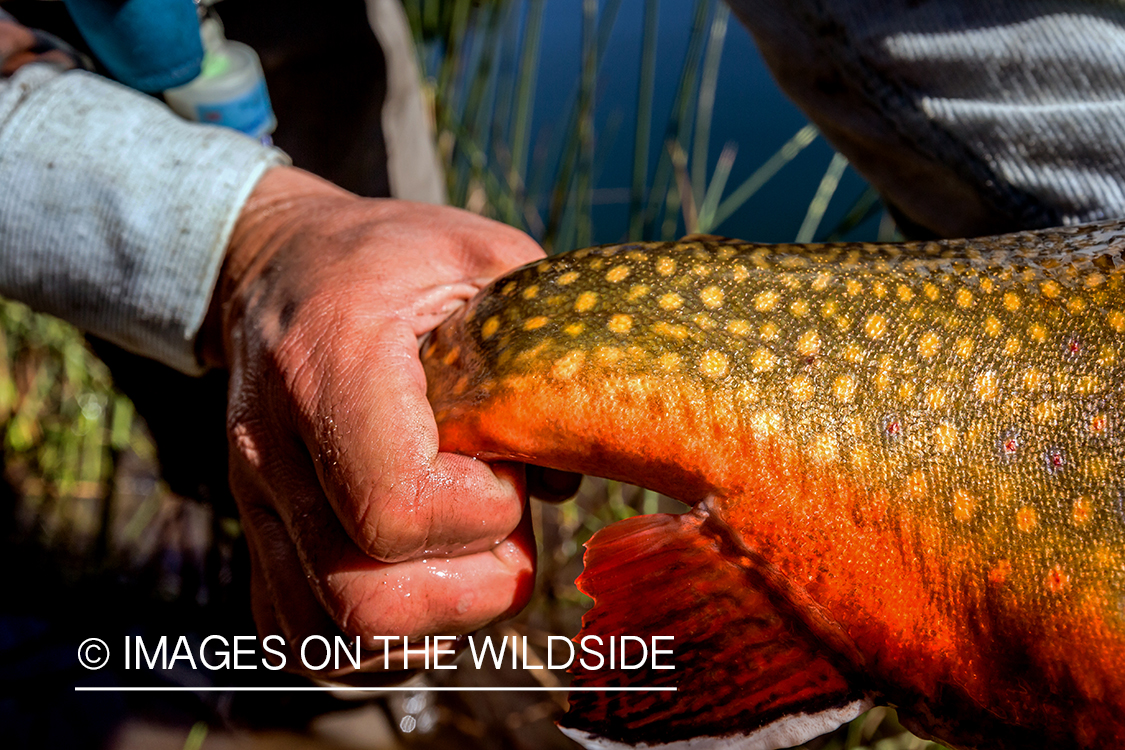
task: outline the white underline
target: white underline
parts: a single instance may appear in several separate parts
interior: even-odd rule
[[[644,692],[675,692],[679,689],[675,687],[637,687],[633,686],[611,687],[514,687],[499,686],[457,687],[442,686],[438,687],[410,687],[404,686],[378,687],[282,686],[259,687],[247,686],[234,686],[228,687],[210,686],[105,687],[77,686],[73,689],[77,692]]]

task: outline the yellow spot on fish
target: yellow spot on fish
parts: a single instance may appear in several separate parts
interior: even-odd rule
[[[752,415],[750,419],[750,426],[756,437],[760,439],[774,436],[780,432],[783,424],[781,416],[776,411],[770,410],[762,410]]]
[[[969,492],[963,489],[958,489],[954,491],[952,498],[953,512],[954,519],[961,522],[970,520],[974,511],[976,504],[975,500]]]
[[[900,284],[896,289],[896,293],[899,299],[904,302],[908,302],[913,299],[914,295],[913,291],[908,286]]]
[[[863,290],[863,286],[860,282],[853,279],[850,279],[845,282],[845,288],[850,296],[858,296]]]
[[[661,321],[653,324],[653,331],[660,335],[666,336],[681,341],[685,339],[689,333],[686,327],[676,324],[671,324]]]
[[[791,304],[790,309],[791,314],[796,317],[805,317],[809,311],[809,306],[807,301],[803,299],[798,299]]]
[[[991,293],[994,289],[994,285],[992,279],[986,277],[980,280],[980,287],[983,292],[987,293]]]
[[[984,322],[984,329],[985,333],[994,338],[1000,334],[1002,329],[1000,322],[995,316],[990,315]]]
[[[974,343],[970,337],[962,337],[957,340],[954,349],[955,353],[962,359],[966,359],[970,357],[974,348]]]
[[[1073,502],[1071,510],[1071,519],[1073,524],[1080,527],[1086,526],[1090,522],[1093,512],[1092,502],[1090,497],[1084,495],[1079,497]]]
[[[444,364],[451,365],[456,362],[459,356],[460,352],[460,347],[455,347],[448,352],[442,360]]]
[[[929,282],[924,285],[923,290],[926,297],[932,301],[936,301],[940,294],[939,288],[931,282]]]
[[[857,379],[852,374],[845,374],[836,378],[833,385],[833,393],[836,399],[842,403],[849,403],[853,400],[857,386]]]
[[[1040,285],[1040,290],[1042,294],[1048,298],[1053,299],[1058,297],[1061,291],[1060,285],[1055,280],[1047,280]]]
[[[585,324],[581,322],[576,322],[566,325],[563,329],[565,333],[572,337],[577,337],[585,328]]]
[[[1047,335],[1047,330],[1043,325],[1036,323],[1028,327],[1028,334],[1031,340],[1037,343],[1042,343],[1046,341]]]
[[[568,285],[577,280],[580,276],[579,272],[571,271],[563,274],[558,278],[557,283],[560,285]]]
[[[726,328],[727,332],[736,336],[746,336],[751,330],[751,326],[747,321],[739,319],[728,321]]]
[[[1016,524],[1019,531],[1025,533],[1032,531],[1038,524],[1037,512],[1034,507],[1024,505],[1019,508],[1016,514]]]
[[[821,341],[817,330],[808,330],[801,335],[797,342],[797,350],[801,355],[808,356],[814,356],[820,351]]]
[[[677,353],[668,352],[661,355],[658,360],[659,367],[668,372],[676,371],[679,367],[681,358]]]
[[[614,314],[609,320],[607,326],[611,332],[622,334],[626,334],[631,330],[633,322],[631,315],[621,314]]]
[[[716,378],[721,377],[727,373],[728,367],[728,361],[726,356],[721,352],[714,350],[709,350],[703,354],[700,360],[699,368],[703,375],[712,378]]]
[[[830,284],[833,278],[830,274],[824,273],[820,273],[814,280],[811,285],[811,290],[818,292],[823,292]]]
[[[516,281],[508,281],[501,290],[501,294],[504,296],[508,296],[516,289],[518,285]]]
[[[716,309],[722,305],[724,298],[724,292],[717,286],[712,285],[703,289],[701,293],[701,298],[705,306],[712,309]]]
[[[706,313],[699,313],[691,317],[696,326],[703,330],[713,330],[717,325],[716,320]]]
[[[829,300],[822,305],[821,310],[821,315],[826,318],[829,318],[835,315],[838,311],[838,303],[834,300]]]
[[[605,279],[610,282],[615,283],[625,280],[630,275],[631,271],[630,267],[626,265],[618,265],[605,274]]]
[[[656,269],[659,274],[665,276],[669,276],[675,273],[676,267],[677,265],[675,260],[667,257],[659,257],[655,265]]]
[[[973,305],[973,295],[966,287],[960,287],[955,295],[955,303],[962,308],[967,308]]]
[[[676,310],[682,306],[683,300],[680,295],[672,292],[670,292],[661,296],[658,303],[661,308],[668,311]]]
[[[1024,384],[1027,389],[1031,391],[1036,391],[1043,387],[1047,382],[1047,377],[1039,368],[1032,367],[1024,373]]]
[[[737,392],[737,398],[746,403],[757,403],[760,399],[760,393],[757,384],[750,382],[744,382],[739,388]]]
[[[551,371],[552,376],[559,379],[570,379],[580,370],[586,354],[581,350],[572,350],[556,361]]]
[[[1125,332],[1125,314],[1117,310],[1113,310],[1108,313],[1107,317],[1107,321],[1109,325],[1115,332],[1120,333]]]
[[[936,427],[934,431],[934,443],[937,450],[944,453],[948,453],[955,449],[958,443],[958,430],[951,424],[947,422],[943,422]]]
[[[1091,418],[1089,425],[1090,431],[1098,435],[1104,434],[1106,432],[1108,425],[1108,416],[1104,413],[1098,413]]]
[[[1098,364],[1103,367],[1111,367],[1117,363],[1117,354],[1115,348],[1109,345],[1103,345],[1099,352]]]
[[[576,300],[574,308],[577,312],[587,312],[597,304],[598,296],[595,292],[587,291],[579,294]]]
[[[1021,346],[1021,342],[1016,337],[1009,337],[1005,344],[1004,353],[1009,356],[1014,356],[1019,353]]]
[[[878,372],[875,377],[874,382],[877,391],[885,391],[892,385],[892,378],[890,372],[884,369]]]
[[[1081,297],[1074,297],[1069,302],[1067,306],[1068,311],[1074,314],[1082,313],[1086,308],[1086,301]]]
[[[989,401],[993,399],[997,396],[999,388],[997,374],[992,371],[988,371],[977,376],[974,382],[973,389],[978,398],[984,401]]]
[[[634,302],[648,294],[650,290],[649,285],[639,284],[632,287],[626,296],[626,301],[630,302]]]
[[[771,371],[777,363],[777,359],[771,351],[765,348],[758,348],[751,357],[751,368],[757,373]]]
[[[493,316],[486,320],[481,329],[481,337],[486,340],[495,335],[499,328],[500,322],[498,316]]]
[[[925,358],[929,358],[933,356],[940,350],[941,344],[941,339],[936,333],[930,332],[926,332],[920,337],[918,345],[918,352],[921,357]]]
[[[864,348],[858,344],[852,343],[846,346],[843,352],[844,359],[851,363],[856,364],[860,362],[864,359]]]
[[[812,443],[810,451],[810,456],[815,462],[822,463],[828,463],[837,459],[837,444],[835,439],[829,434],[820,434],[815,437]]]
[[[768,341],[772,340],[778,336],[780,330],[778,326],[771,321],[767,321],[760,326],[759,333],[762,339]]]
[[[931,410],[940,410],[946,405],[947,399],[947,393],[940,387],[935,386],[928,389],[925,394],[925,405]]]
[[[899,385],[898,392],[898,397],[903,401],[907,401],[912,398],[916,390],[916,386],[914,382],[910,380],[904,380]]]
[[[594,349],[593,353],[596,359],[604,366],[610,366],[615,364],[622,359],[623,355],[622,351],[618,347],[604,346],[600,346]]]
[[[767,290],[756,295],[754,302],[755,309],[760,312],[767,312],[773,309],[780,299],[780,294],[774,290]]]
[[[928,493],[928,482],[927,477],[924,471],[920,469],[912,473],[907,479],[903,490],[906,497],[916,500],[920,500],[926,497]]]
[[[1104,282],[1105,278],[1101,273],[1091,273],[1086,279],[1085,286],[1088,288],[1095,288],[1099,286]]]
[[[1019,310],[1021,305],[1021,298],[1014,292],[1008,292],[1003,295],[1003,304],[1006,309],[1011,312],[1015,312]]]
[[[810,400],[814,394],[815,389],[811,379],[806,373],[800,373],[791,379],[789,386],[790,393],[795,400],[802,403]]]
[[[882,299],[886,296],[887,292],[886,286],[881,282],[875,282],[872,286],[872,292],[874,296],[878,299]]]
[[[887,320],[883,315],[876,313],[869,316],[866,321],[864,327],[865,332],[868,337],[874,339],[880,339],[885,333],[887,329]]]
[[[533,285],[526,288],[522,293],[523,298],[528,300],[532,299],[536,297],[539,291],[539,285]]]

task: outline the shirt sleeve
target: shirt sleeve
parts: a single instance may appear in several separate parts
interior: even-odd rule
[[[159,102],[100,77],[81,71],[60,72],[48,64],[29,64],[8,79],[0,79],[0,293],[68,321],[92,333],[187,373],[201,372],[193,344],[207,310],[234,222],[253,188],[267,169],[289,162],[284,154],[228,129],[184,122]]]

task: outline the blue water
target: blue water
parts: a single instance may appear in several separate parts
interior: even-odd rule
[[[738,151],[725,193],[732,191],[806,123],[806,118],[776,87],[745,28],[732,15],[724,44],[709,146],[708,178],[725,143],[737,143]],[[632,182],[633,139],[641,50],[644,0],[623,0],[601,68],[596,101],[596,198],[624,194]],[[820,137],[714,232],[755,241],[793,241],[833,152]],[[579,79],[583,0],[552,0],[546,4],[539,76],[533,120],[533,145],[543,150],[563,123]],[[664,128],[672,106],[688,44],[695,3],[688,0],[663,0],[660,5],[654,120],[650,150],[649,183],[665,141]],[[628,202],[594,205],[594,242],[617,242],[625,236],[628,223]],[[816,235],[823,238],[865,189],[864,181],[849,166]],[[869,221],[848,235],[852,238],[873,238],[878,221]]]

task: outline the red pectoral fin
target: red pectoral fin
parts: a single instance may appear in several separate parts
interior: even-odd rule
[[[562,720],[563,730],[589,747],[680,745],[700,750],[709,746],[706,737],[715,738],[714,747],[768,749],[794,746],[836,727],[867,709],[872,703],[839,665],[844,661],[830,653],[792,612],[792,608],[767,586],[761,572],[700,514],[640,516],[616,523],[597,533],[588,544],[580,588],[596,600],[577,639],[574,687],[676,687],[677,692],[571,692],[571,712]],[[641,640],[650,652],[642,667],[631,668],[642,659]],[[652,658],[652,647],[673,652]],[[622,635],[625,649],[625,669],[621,661]],[[653,640],[654,636],[672,636],[672,640]]]

